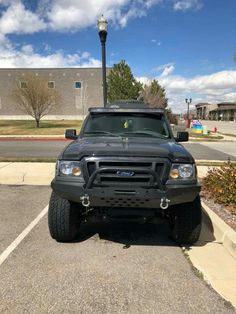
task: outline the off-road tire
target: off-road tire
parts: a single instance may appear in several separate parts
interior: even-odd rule
[[[69,242],[75,240],[78,235],[80,223],[81,223],[81,217],[79,208],[75,204],[71,203],[67,200],[60,197],[54,192],[52,192],[49,204],[48,217],[48,224],[50,233],[52,238],[53,238],[59,242]]]
[[[172,218],[171,220],[172,224],[172,236],[174,240],[179,244],[187,244],[189,245],[195,243],[199,238],[201,230],[201,226],[202,214],[201,204],[199,194],[192,203],[186,203],[178,205],[173,209],[171,214]]]

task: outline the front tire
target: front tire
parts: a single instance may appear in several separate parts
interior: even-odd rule
[[[175,241],[179,244],[192,244],[198,241],[200,235],[201,229],[202,212],[200,199],[199,194],[193,202],[176,205],[172,212],[172,236]]]
[[[48,224],[51,237],[59,242],[67,242],[75,240],[78,235],[80,223],[81,223],[81,217],[79,209],[75,204],[71,203],[67,200],[60,197],[53,191],[50,199],[48,213]]]

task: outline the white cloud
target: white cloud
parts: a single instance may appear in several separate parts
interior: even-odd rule
[[[84,1],[70,0],[55,0],[49,1],[41,0],[40,10],[46,15],[51,29],[59,31],[76,30],[91,26],[95,26],[98,18],[102,13],[110,21],[113,26],[118,27],[125,27],[130,19],[141,17],[147,14],[148,9],[164,0],[141,0],[137,1],[131,0],[88,0]]]
[[[174,65],[168,65],[170,66],[166,66],[163,71],[161,75],[161,77],[165,77],[169,75],[173,72],[175,68]]]
[[[3,34],[9,34],[13,33],[17,34],[24,33],[34,33],[40,30],[44,30],[46,26],[42,19],[40,19],[38,15],[26,9],[24,5],[20,2],[16,1],[9,1],[10,4],[11,3],[8,7],[6,11],[4,11],[0,19],[0,33]],[[8,2],[8,1],[3,1],[5,2],[7,6]]]
[[[5,6],[7,6],[14,3],[18,3],[20,0],[0,0],[0,5]]]
[[[191,79],[188,79],[181,76],[171,76],[166,78],[162,78],[162,82],[166,85],[177,91],[186,91],[193,92],[191,91],[203,92],[207,90],[211,90],[216,92],[228,89],[236,88],[236,71],[221,71],[209,75],[197,76]]]
[[[7,38],[0,36],[0,60],[1,68],[25,68],[49,68],[78,67],[100,67],[101,65],[100,60],[95,59],[87,52],[71,54],[66,55],[61,51],[57,51],[53,53],[49,53],[45,55],[42,55],[34,51],[33,47],[30,45],[23,45],[20,49],[13,46]]]
[[[187,78],[182,76],[172,75],[164,77],[162,76],[155,77],[159,82],[166,90],[167,95],[168,99],[168,104],[170,105],[174,112],[182,112],[186,110],[185,98],[189,97],[193,98],[193,106],[199,102],[204,102],[215,103],[225,101],[236,101],[236,71],[231,70],[229,71],[222,71],[214,73],[209,75],[197,76],[191,78]],[[146,84],[150,83],[153,78],[141,77],[137,79]]]
[[[175,68],[174,63],[167,63],[169,64],[164,64],[157,67],[152,70],[155,72],[160,72],[160,71],[162,72],[160,76],[163,77],[170,75],[174,70]]]
[[[150,85],[151,82],[153,78],[149,78],[149,77],[144,76],[142,77],[136,77],[136,79],[140,82],[145,85]]]
[[[151,42],[158,45],[159,46],[161,46],[162,42],[161,44],[161,41],[157,41],[156,39],[151,39]]]
[[[34,33],[42,30],[49,29],[55,31],[77,31],[87,27],[96,26],[97,20],[103,13],[113,27],[125,27],[131,19],[139,18],[145,16],[150,8],[163,2],[167,2],[167,0],[94,0],[79,1],[77,0],[39,0],[37,3],[37,10],[34,12],[27,9],[22,0],[0,0],[0,5],[3,7],[2,14],[0,18],[0,33],[5,34],[25,34]],[[191,9],[199,9],[201,6],[200,0],[174,0],[174,10],[178,10],[185,11]],[[157,45],[161,45],[159,41]]]
[[[119,21],[118,21],[121,27],[125,27],[130,19],[133,18],[139,17],[139,18],[146,15],[146,12],[145,8],[141,8],[143,9],[133,6],[127,11],[127,12],[122,15],[121,11],[119,14],[121,15],[121,17]]]
[[[174,5],[173,7],[175,11],[182,11],[184,12],[190,10],[199,10],[203,7],[203,3],[199,0],[182,0],[178,1],[175,1]]]

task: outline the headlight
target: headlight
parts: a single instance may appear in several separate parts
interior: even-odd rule
[[[75,161],[59,161],[57,167],[57,173],[58,175],[67,176],[81,176],[81,172],[80,163]]]
[[[194,179],[196,176],[195,165],[189,164],[173,164],[170,173],[170,179]]]

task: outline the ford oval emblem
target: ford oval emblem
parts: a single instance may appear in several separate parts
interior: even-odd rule
[[[130,177],[134,176],[135,173],[132,171],[125,170],[123,171],[117,171],[117,175],[120,177]]]

